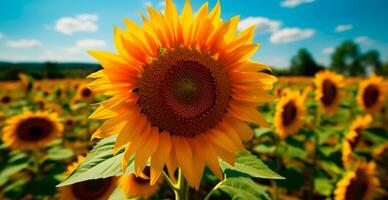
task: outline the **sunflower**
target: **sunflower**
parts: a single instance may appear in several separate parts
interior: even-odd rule
[[[33,82],[32,78],[26,75],[27,74],[20,73],[19,72],[18,77],[20,81],[20,84],[22,88],[25,92],[29,92],[33,87]]]
[[[289,134],[293,134],[297,132],[303,125],[303,118],[305,113],[304,100],[304,96],[298,92],[289,90],[286,90],[285,94],[281,98],[276,107],[275,118],[275,125],[276,133],[278,133],[281,138],[285,138]]]
[[[0,104],[5,105],[9,105],[12,101],[12,100],[11,96],[7,95],[2,95],[0,98]]]
[[[75,99],[84,101],[88,101],[93,99],[94,97],[94,95],[92,91],[85,85],[80,85],[82,86],[79,86],[76,92],[76,94]]]
[[[12,148],[17,149],[31,150],[33,149],[46,147],[46,145],[61,135],[63,130],[63,126],[60,122],[57,113],[39,112],[33,113],[29,111],[25,111],[23,114],[12,117],[6,121],[6,125],[3,129],[3,134],[2,138],[5,143]]]
[[[198,189],[205,165],[209,167],[219,179],[223,178],[218,161],[218,157],[233,165],[236,152],[245,150],[241,140],[249,140],[252,136],[252,131],[245,122],[257,123],[262,126],[268,126],[267,122],[256,109],[259,103],[272,101],[274,97],[267,94],[277,79],[273,76],[260,72],[269,68],[257,62],[248,60],[256,51],[259,45],[253,43],[253,26],[237,34],[238,16],[224,22],[220,18],[220,6],[219,2],[208,14],[208,3],[204,4],[194,15],[189,1],[186,2],[182,13],[179,17],[172,0],[167,0],[164,15],[148,6],[149,19],[143,16],[143,27],[126,18],[127,30],[114,28],[114,40],[118,54],[99,51],[88,52],[99,61],[103,69],[88,76],[95,79],[88,86],[96,93],[112,96],[103,102],[90,117],[96,119],[108,119],[93,135],[93,139],[118,134],[114,151],[117,152],[126,145],[122,162],[124,169],[130,156],[134,155],[134,171],[136,175],[142,172],[149,158],[151,165],[150,181],[153,186],[166,164],[171,179],[175,180],[174,172],[179,166],[189,185]]]
[[[335,73],[328,70],[324,70],[316,74],[315,77],[314,81],[316,89],[315,97],[316,99],[319,103],[324,113],[330,115],[334,114],[334,113],[337,108],[339,104],[340,89],[342,86],[343,76]]]
[[[373,75],[375,74],[371,75],[369,79],[365,80],[360,83],[359,90],[356,98],[359,105],[363,111],[367,113],[371,113],[380,112],[380,111],[384,104],[385,100],[385,95],[383,83],[383,78],[375,75]]]
[[[162,185],[163,180],[160,176],[156,182],[157,183],[152,185],[151,186],[149,177],[150,175],[150,170],[149,166],[144,168],[142,176],[137,176],[134,174],[125,175],[121,176],[119,182],[119,186],[128,197],[141,197],[145,199],[147,199],[157,192],[159,190],[161,183]]]
[[[111,195],[117,186],[118,178],[116,177],[110,177],[102,179],[94,179],[76,183],[71,185],[65,186],[59,188],[59,199],[62,200],[91,200],[89,199],[98,200],[108,200]],[[80,162],[85,158],[80,155],[77,161],[68,166],[66,173],[68,175],[72,173],[78,166]]]
[[[350,127],[350,129],[345,138],[343,143],[342,156],[342,160],[344,164],[344,166],[348,167],[351,163],[352,159],[352,153],[361,139],[362,135],[362,130],[368,127],[371,122],[372,122],[372,117],[369,115],[363,116],[365,117],[357,116],[356,118],[352,123]]]
[[[337,184],[335,192],[334,191],[335,196],[335,200],[368,200],[373,199],[373,196],[376,190],[379,185],[379,181],[375,175],[375,162],[370,162],[368,163],[359,163],[355,171],[349,173],[341,180]]]

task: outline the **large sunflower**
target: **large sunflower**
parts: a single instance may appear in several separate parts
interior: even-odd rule
[[[375,74],[371,75],[369,79],[365,80],[360,83],[358,94],[356,98],[359,105],[363,111],[367,113],[371,113],[380,112],[380,111],[384,104],[385,100],[385,95],[383,82],[383,78],[375,75],[373,75]]]
[[[6,125],[3,129],[3,134],[2,138],[5,143],[12,148],[17,149],[31,150],[33,149],[46,147],[47,144],[57,138],[61,135],[63,130],[63,126],[60,122],[57,113],[41,112],[33,113],[29,111],[25,111],[23,114],[12,117],[6,121]]]
[[[340,89],[343,85],[342,80],[343,80],[343,76],[335,73],[328,70],[324,70],[316,74],[315,77],[314,81],[316,89],[315,97],[316,99],[319,103],[324,113],[330,115],[334,114],[334,113],[337,108],[339,104]]]
[[[137,176],[134,174],[125,175],[121,176],[119,182],[119,186],[128,197],[141,197],[145,199],[147,199],[157,192],[159,189],[163,181],[162,177],[161,177],[155,182],[157,183],[152,185],[151,186],[149,177],[150,175],[150,168],[146,167],[143,172],[142,176]]]
[[[94,179],[76,183],[71,185],[65,186],[59,188],[59,199],[62,200],[107,200],[111,195],[117,186],[118,181],[118,177],[109,177],[102,179]],[[66,173],[68,175],[72,173],[76,169],[79,164],[85,157],[79,156],[77,161],[68,166]]]
[[[352,153],[356,147],[360,140],[362,136],[362,130],[368,127],[371,122],[372,122],[372,117],[369,115],[363,116],[365,117],[357,116],[356,118],[352,123],[350,127],[350,129],[345,138],[343,143],[342,156],[343,165],[348,167],[351,163],[352,159]]]
[[[286,90],[285,95],[282,96],[276,107],[275,118],[275,126],[276,132],[281,136],[279,137],[285,138],[289,134],[293,134],[297,132],[303,125],[303,119],[305,111],[304,102],[304,95],[301,95],[299,92],[295,91]]]
[[[97,51],[88,52],[99,61],[104,68],[88,77],[96,79],[88,85],[94,92],[113,96],[106,101],[92,114],[91,118],[108,120],[94,133],[93,138],[106,137],[113,134],[118,134],[115,149],[116,153],[126,144],[123,160],[123,167],[125,167],[129,158],[135,154],[134,168],[136,176],[142,172],[149,158],[151,166],[150,178],[152,185],[157,181],[166,163],[170,177],[174,179],[174,172],[179,166],[191,186],[198,188],[205,166],[209,167],[219,179],[223,179],[218,160],[218,156],[233,165],[236,152],[245,150],[241,140],[249,140],[252,136],[252,131],[245,122],[257,123],[262,126],[268,126],[267,122],[256,109],[258,104],[275,99],[265,91],[271,89],[277,78],[259,71],[269,68],[259,63],[248,60],[256,51],[259,45],[253,43],[253,26],[237,34],[238,16],[224,22],[220,18],[220,6],[219,2],[209,14],[207,2],[193,15],[190,2],[186,1],[182,14],[179,17],[177,11],[171,0],[167,0],[164,15],[148,6],[149,19],[143,16],[143,28],[126,18],[127,30],[115,28],[114,41],[119,54]]]
[[[373,199],[374,193],[379,185],[379,181],[375,175],[375,163],[372,162],[368,163],[359,163],[359,164],[355,171],[350,172],[341,180],[337,183],[337,187],[334,193],[335,195],[335,200],[369,200]]]

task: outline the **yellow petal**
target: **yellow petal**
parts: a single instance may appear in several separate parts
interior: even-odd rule
[[[231,114],[226,114],[225,117],[225,125],[228,126],[234,130],[235,130],[235,132],[239,134],[241,139],[244,141],[248,141],[248,140],[252,139],[253,135],[253,131],[252,130],[246,123],[231,116],[229,115]]]
[[[191,186],[195,185],[195,177],[194,171],[192,167],[193,156],[191,147],[190,146],[184,137],[177,136],[173,136],[175,137],[172,137],[175,150],[176,157],[177,163],[186,179]]]
[[[114,154],[116,154],[121,148],[123,146],[129,142],[132,142],[128,145],[131,147],[130,149],[132,153],[136,151],[139,147],[140,145],[144,144],[145,140],[148,138],[150,131],[150,124],[143,118],[139,116],[139,119],[134,123],[129,122],[127,126],[123,128],[123,129],[117,137],[114,149]]]
[[[159,140],[159,133],[157,129],[156,128],[152,128],[149,137],[143,146],[136,152],[135,157],[135,161],[134,165],[135,173],[136,174],[138,175],[142,173],[149,157],[155,152],[158,146]]]
[[[152,185],[156,183],[156,182],[159,178],[163,170],[163,168],[170,153],[172,148],[171,139],[170,135],[166,132],[162,132],[161,134],[160,132],[159,143],[157,149],[152,155],[151,159],[150,176],[150,184]]]
[[[212,142],[216,145],[228,151],[233,152],[237,152],[238,150],[238,148],[231,139],[222,132],[218,130],[211,130],[206,134],[210,141]]]
[[[241,120],[250,122],[258,124],[263,127],[269,127],[269,125],[268,123],[260,114],[256,109],[256,106],[254,105],[245,104],[237,102],[233,100],[232,100],[230,104],[230,106],[229,113],[233,116]]]
[[[221,170],[219,166],[217,155],[213,148],[211,147],[212,145],[208,143],[208,141],[201,136],[194,139],[193,138],[193,142],[196,152],[196,153],[200,159],[202,159],[214,174],[221,180],[223,179],[223,176]]]

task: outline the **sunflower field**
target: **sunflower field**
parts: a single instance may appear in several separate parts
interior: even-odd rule
[[[87,52],[101,64],[101,69],[82,79],[65,78],[61,79],[35,79],[31,76],[21,73],[18,81],[0,81],[0,199],[42,200],[51,199],[73,200],[177,199],[181,200],[194,199],[262,199],[266,200],[321,199],[349,200],[388,199],[388,79],[373,73],[366,77],[351,77],[325,69],[311,77],[297,76],[278,76],[267,66],[250,58],[259,46],[253,42],[254,26],[237,33],[238,16],[224,21],[220,18],[221,6],[219,2],[212,9],[206,4],[194,12],[187,0],[180,15],[171,0],[167,0],[164,14],[148,6],[148,16],[142,15],[143,25],[139,25],[129,19],[125,19],[126,29],[115,28],[114,39],[117,52],[93,51]]]

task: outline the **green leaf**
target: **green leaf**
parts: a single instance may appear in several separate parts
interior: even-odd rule
[[[26,153],[21,152],[17,151],[17,154],[16,154],[8,160],[8,162],[6,165],[5,169],[0,172],[0,186],[4,185],[12,175],[13,175],[28,167],[31,160],[28,157]]]
[[[321,194],[326,196],[330,195],[332,191],[334,186],[332,182],[328,179],[323,177],[318,177],[320,178],[315,178],[314,181],[315,191],[316,191]]]
[[[258,178],[275,179],[283,179],[285,178],[281,176],[272,171],[272,170],[259,159],[255,156],[250,153],[251,152],[246,151],[246,152],[239,153],[238,152],[234,168],[222,160],[220,163],[222,168],[225,173],[229,170],[235,171],[246,174],[252,177]]]
[[[344,173],[344,169],[336,165],[334,162],[330,161],[322,161],[321,163],[322,167],[325,171],[330,173],[330,174],[339,176],[340,175],[343,173]]]
[[[269,128],[258,128],[254,129],[254,134],[256,138],[258,138],[267,134],[270,134],[271,133],[271,129]]]
[[[228,194],[234,199],[239,199],[243,200],[248,199],[260,199],[269,200],[271,199],[267,192],[267,188],[263,186],[259,185],[250,179],[248,178],[239,177],[237,178],[228,178],[222,182],[222,183],[218,188]]]
[[[90,153],[89,156],[84,159],[73,173],[64,181],[57,186],[57,187],[69,185],[79,182],[95,179],[111,177],[112,176],[118,176],[123,174],[121,164],[123,153],[123,151],[121,151],[115,155],[113,155],[113,150],[116,138],[115,136],[111,136],[113,137],[106,138],[97,143]],[[132,160],[130,160],[127,170],[132,172],[133,170]]]
[[[62,148],[58,147],[54,147],[54,148],[49,149],[45,158],[45,160],[52,160],[56,161],[63,160],[69,158],[73,156],[73,151],[72,151],[69,149]]]
[[[301,142],[297,140],[292,137],[287,137],[286,140],[286,145],[284,149],[282,150],[285,152],[282,152],[292,158],[300,159],[302,160],[306,158],[308,153],[305,151],[304,144]]]
[[[261,153],[274,153],[276,149],[276,146],[272,145],[273,144],[269,144],[261,143],[263,144],[256,145],[253,149],[254,152]]]
[[[126,200],[128,199],[125,194],[120,187],[117,187],[110,196],[109,199],[110,200]]]
[[[363,137],[364,137],[369,140],[375,143],[376,144],[380,144],[388,141],[388,131],[381,128],[369,128],[364,130],[363,131]]]
[[[299,169],[296,166],[288,165],[284,171],[282,171],[282,175],[283,174],[288,178],[285,180],[276,180],[278,186],[281,187],[286,188],[289,190],[293,191],[297,191],[302,187],[305,182],[305,174]]]

